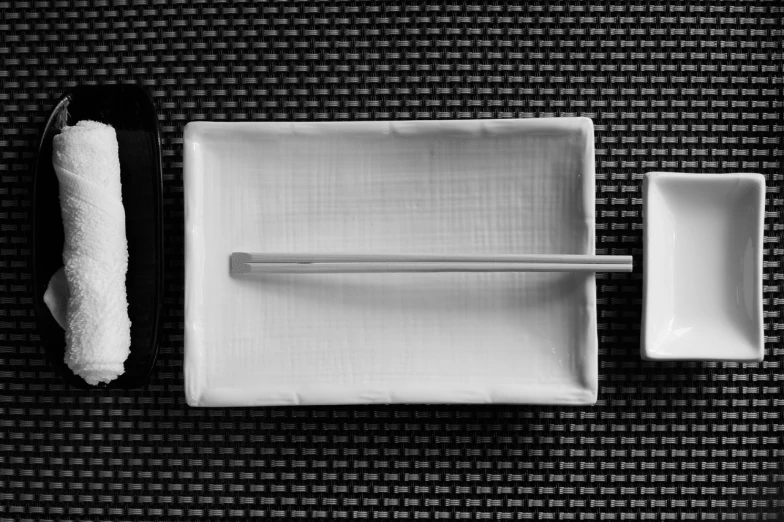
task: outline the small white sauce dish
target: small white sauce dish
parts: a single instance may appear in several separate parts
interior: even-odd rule
[[[655,172],[646,174],[643,185],[644,213],[644,302],[642,330],[641,355],[644,360],[701,360],[751,362],[762,361],[764,353],[762,294],[762,254],[765,195],[765,178],[759,174],[688,174]]]

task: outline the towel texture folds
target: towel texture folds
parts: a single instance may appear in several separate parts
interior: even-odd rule
[[[53,163],[60,186],[60,200],[65,236],[63,258],[69,293],[66,317],[67,321],[65,363],[91,385],[111,382],[124,372],[124,363],[130,352],[130,320],[128,316],[125,281],[128,264],[128,253],[125,226],[125,214],[122,202],[118,145],[115,131],[111,126],[91,121],[80,121],[74,126],[66,127],[54,138]]]

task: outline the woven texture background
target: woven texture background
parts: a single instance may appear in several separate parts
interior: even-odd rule
[[[131,520],[230,517],[587,520],[778,520],[784,510],[784,374],[782,262],[782,16],[777,2],[579,2],[400,3],[198,2],[158,0],[91,0],[80,2],[0,2],[0,520]],[[250,120],[538,117],[591,116],[596,124],[598,251],[633,255],[637,270],[599,278],[600,398],[596,407],[420,406],[223,409],[191,409],[184,405],[182,385],[183,273],[182,128],[190,120]],[[50,369],[39,346],[31,300],[30,247],[31,164],[44,119],[57,97],[74,84],[134,82],[148,87],[158,106],[163,141],[167,259],[161,353],[150,387],[135,393],[90,394],[65,388]],[[768,183],[764,279],[766,358],[761,364],[643,363],[638,356],[641,313],[642,173],[653,170],[700,172],[762,172]]]

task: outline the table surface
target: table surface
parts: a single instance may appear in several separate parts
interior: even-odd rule
[[[183,518],[468,518],[548,520],[773,519],[784,510],[784,375],[782,263],[782,19],[778,2],[606,2],[472,3],[172,2],[136,0],[117,2],[0,2],[0,411],[0,520],[146,520]],[[228,121],[501,118],[588,115],[596,125],[597,253],[635,256],[635,273],[599,276],[600,394],[595,407],[459,406],[406,406],[197,409],[185,406],[182,387],[183,269],[182,129],[189,120]],[[163,152],[166,249],[165,299],[160,357],[149,387],[133,393],[90,393],[65,388],[46,362],[36,333],[30,268],[31,166],[44,120],[56,99],[72,85],[135,82],[148,88],[159,109]],[[640,361],[642,214],[642,173],[653,171],[760,172],[767,178],[764,286],[766,354],[762,364]]]

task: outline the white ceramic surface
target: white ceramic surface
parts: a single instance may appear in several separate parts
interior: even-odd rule
[[[761,361],[764,353],[762,298],[762,251],[765,190],[764,176],[757,174],[697,174],[647,173],[644,182],[644,315],[642,333],[642,358],[650,360],[706,360]]]
[[[218,406],[377,403],[527,403],[592,404],[596,399],[598,382],[595,279],[591,273],[359,274],[229,276],[229,254],[234,251],[264,252],[373,253],[539,253],[594,254],[594,154],[592,122],[583,118],[558,119],[402,122],[284,123],[191,123],[186,126],[184,179],[186,234],[185,342],[185,390],[190,406]]]

